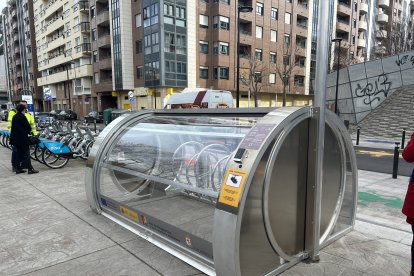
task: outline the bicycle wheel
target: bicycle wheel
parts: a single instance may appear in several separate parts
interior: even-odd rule
[[[36,161],[40,162],[40,163],[44,164],[43,160],[42,159],[43,148],[42,148],[38,145],[35,146],[35,151],[34,153]]]
[[[36,146],[38,145],[31,145],[29,146],[30,152],[30,158],[35,161],[37,161],[35,154],[36,150]]]
[[[69,161],[69,159],[58,155],[56,154],[54,154],[46,148],[42,151],[42,160],[44,164],[50,168],[55,169],[61,168],[65,166]]]

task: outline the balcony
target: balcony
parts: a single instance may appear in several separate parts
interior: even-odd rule
[[[97,27],[99,25],[106,25],[104,26],[108,25],[109,27],[109,11],[104,11],[100,13],[99,13],[96,18],[96,23]]]
[[[367,22],[363,21],[359,21],[358,26],[358,28],[361,32],[361,30],[366,31],[367,29]]]
[[[48,47],[48,51],[52,50],[59,47],[60,46],[65,44],[65,39],[63,35],[61,35],[61,36],[54,40],[53,41],[49,41],[48,44],[47,49]]]
[[[17,30],[18,25],[17,22],[18,21],[14,21],[12,24],[12,28],[13,30]]]
[[[308,9],[308,1],[306,0],[299,0],[298,3],[298,7],[305,9]]]
[[[79,11],[84,12],[89,12],[89,2],[87,1],[79,1],[79,2],[75,4],[72,6],[73,12],[75,12],[79,10]]]
[[[17,17],[17,11],[15,8],[13,11],[12,9],[11,16],[13,18]]]
[[[388,23],[388,21],[389,19],[387,14],[383,13],[384,14],[379,14],[377,15],[377,19],[378,23]]]
[[[364,14],[368,13],[368,4],[366,3],[360,3],[360,14]]]
[[[352,13],[351,7],[350,3],[344,2],[339,2],[337,6],[337,13],[340,14],[347,15],[351,15]]]
[[[56,18],[51,23],[50,21],[50,25],[46,26],[45,35],[47,35],[55,31],[60,28],[63,28],[64,26],[64,21],[60,18],[62,17],[60,17]]]
[[[46,76],[37,79],[38,83],[38,86],[42,86],[65,81],[70,80],[76,79],[84,77],[92,77],[93,75],[93,70],[92,65],[87,64],[89,65],[84,65],[66,70]]]
[[[99,69],[102,70],[108,69],[112,69],[112,61],[111,57],[105,57],[107,58],[100,59],[99,62]]]
[[[379,39],[386,39],[387,37],[387,31],[385,30],[377,30],[376,33],[376,38]]]
[[[389,8],[389,0],[378,0],[378,5],[380,8],[384,8],[385,9]]]
[[[73,27],[75,33],[76,32],[80,31],[84,33],[86,32],[89,33],[90,31],[90,23],[88,22],[82,22],[78,24]]]
[[[16,66],[22,65],[21,64],[21,59],[16,59],[15,62]]]
[[[336,28],[337,30],[348,33],[350,32],[350,26],[348,22],[342,21],[337,21]]]
[[[63,6],[63,2],[59,0],[51,0],[53,1],[49,1],[48,5],[46,5],[43,11],[44,12],[43,16],[46,18],[47,18],[52,15],[56,13],[57,12],[55,11]]]
[[[13,37],[14,41],[17,41],[18,43],[19,39],[19,35],[16,33],[12,35],[14,36]]]
[[[366,40],[363,38],[358,38],[357,43],[357,47],[360,48],[366,48]]]
[[[83,43],[79,45],[77,45],[74,47],[75,53],[90,53],[91,51],[91,43]]]
[[[14,54],[16,54],[20,55],[20,49],[21,48],[17,47],[15,48],[14,49]]]
[[[100,36],[97,41],[97,46],[100,48],[109,48],[111,44],[111,38],[109,34],[101,36]]]
[[[411,6],[411,10],[414,10],[414,0],[411,0],[410,4]]]

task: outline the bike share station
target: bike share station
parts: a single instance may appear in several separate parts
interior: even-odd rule
[[[200,270],[210,275],[257,275],[276,274],[309,257],[309,251],[316,246],[322,248],[352,230],[355,218],[357,191],[357,167],[352,143],[346,128],[334,113],[327,112],[325,119],[325,145],[323,155],[323,179],[320,202],[315,195],[315,171],[319,109],[310,107],[291,107],[278,109],[156,110],[126,114],[113,121],[97,138],[87,162],[86,191],[91,208]],[[314,222],[320,222],[320,233],[315,239]]]

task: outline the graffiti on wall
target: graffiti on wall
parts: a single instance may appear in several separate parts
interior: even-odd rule
[[[359,82],[355,89],[354,93],[357,98],[364,98],[362,102],[366,105],[369,105],[375,101],[382,101],[382,99],[387,97],[391,87],[392,83],[388,79],[388,74],[380,74],[377,79],[370,81],[363,87]]]
[[[404,55],[399,58],[395,61],[398,66],[400,66],[404,65],[408,62],[410,62],[413,67],[414,65],[414,55],[412,55],[406,54],[408,55]]]

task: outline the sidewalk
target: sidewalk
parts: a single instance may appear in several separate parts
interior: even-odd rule
[[[107,219],[91,211],[86,200],[84,187],[83,162],[78,160],[71,160],[66,168],[59,170],[51,170],[39,164],[34,164],[41,172],[36,175],[14,175],[10,169],[10,151],[0,146],[0,275],[200,275],[200,272]],[[359,170],[359,203],[356,225],[354,231],[326,248],[321,253],[320,263],[310,264],[299,264],[281,275],[408,275],[410,267],[410,249],[412,233],[400,211],[408,180],[406,176],[393,179],[388,175]]]

